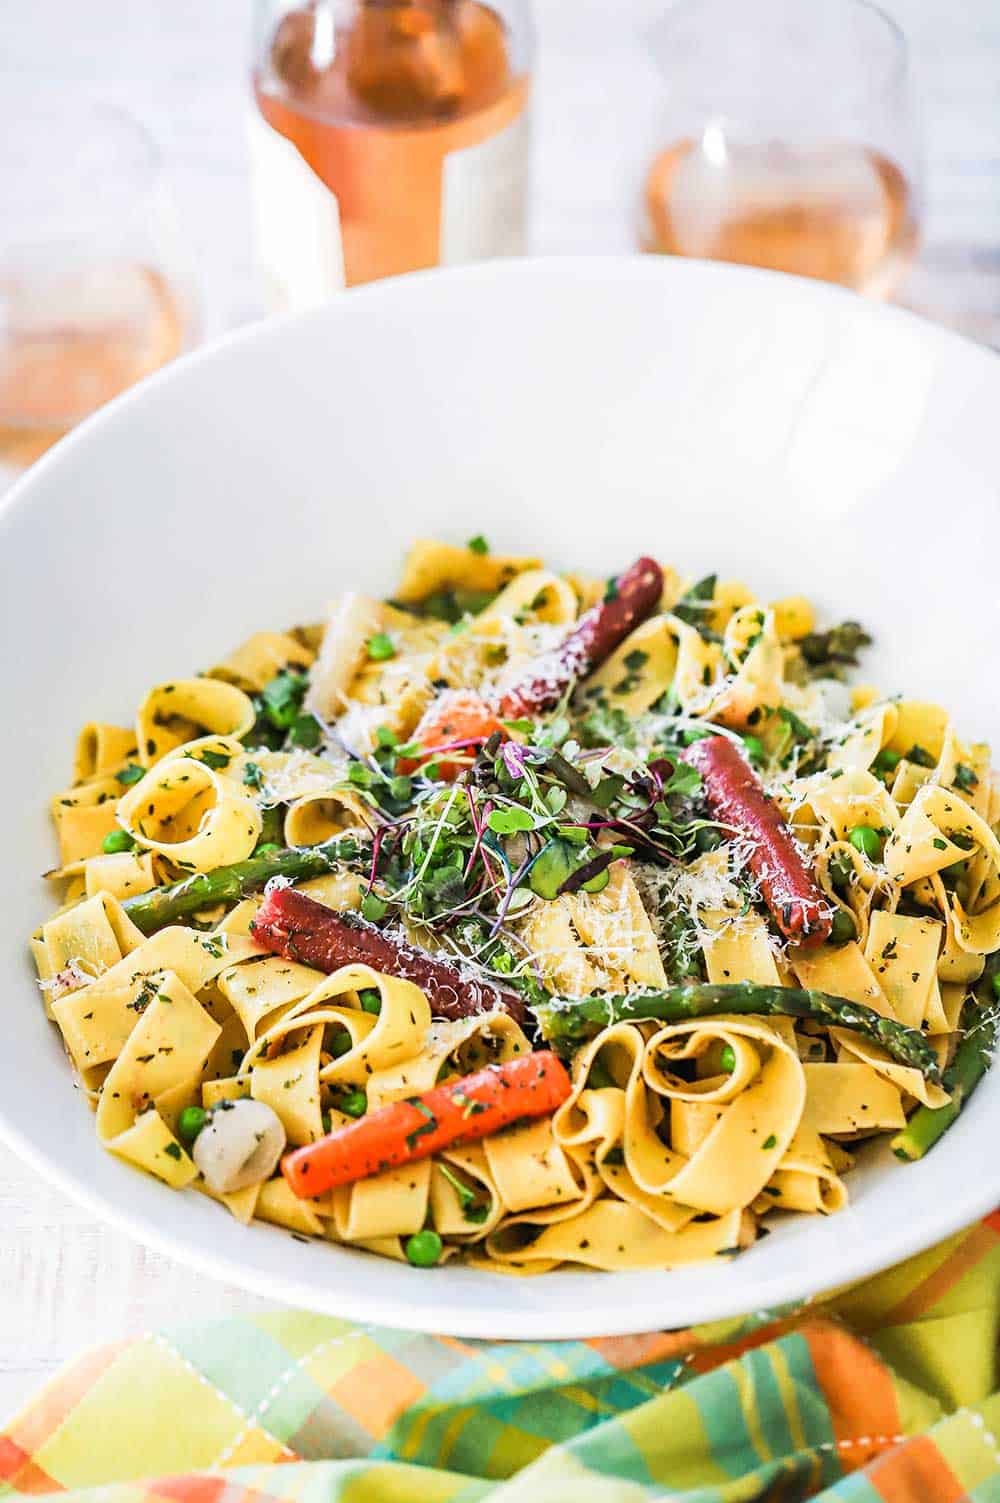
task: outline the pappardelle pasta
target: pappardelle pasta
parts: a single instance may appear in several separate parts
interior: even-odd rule
[[[853,621],[820,632],[804,597],[760,603],[742,583],[688,579],[646,557],[607,581],[551,572],[538,559],[496,556],[479,537],[464,546],[416,543],[392,599],[341,594],[322,625],[260,631],[205,674],[151,686],[129,728],[94,721],[78,735],[72,785],[53,799],[63,905],[30,940],[47,1014],[58,1027],[105,1148],[175,1188],[205,1192],[245,1223],[255,1219],[427,1268],[451,1258],[510,1274],[557,1268],[667,1269],[748,1248],[783,1213],[831,1214],[844,1206],[858,1145],[888,1135],[898,1158],[920,1158],[949,1126],[989,1061],[1000,944],[1000,790],[986,745],[961,740],[945,708],[845,684],[868,637]]]

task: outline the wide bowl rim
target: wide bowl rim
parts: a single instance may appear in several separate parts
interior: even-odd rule
[[[410,294],[414,288],[442,283],[524,277],[553,273],[553,280],[601,270],[641,280],[692,273],[753,284],[791,285],[819,299],[857,303],[859,294],[838,285],[774,270],[691,257],[602,253],[575,255],[566,254],[490,259],[453,267],[434,267],[350,288],[334,300],[319,307],[274,314],[235,327],[178,356],[114,398],[79,423],[14,480],[0,500],[0,532],[35,487],[39,475],[45,475],[94,434],[165,385],[174,383],[193,367],[212,362],[241,347],[283,337],[283,333],[321,318],[335,318],[344,305]],[[884,303],[866,305],[877,309],[879,319],[893,320],[994,367],[1000,359],[1000,349],[983,345],[902,305]]]

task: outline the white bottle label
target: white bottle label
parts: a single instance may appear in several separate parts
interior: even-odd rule
[[[268,302],[273,311],[298,311],[322,304],[345,285],[342,243],[337,199],[328,186],[312,170],[293,144],[267,123],[255,106],[251,106],[248,125],[252,186],[256,219],[258,252],[267,283]]]
[[[382,197],[374,196],[360,225],[341,213],[336,194],[315,172],[294,145],[252,106],[248,126],[259,255],[268,286],[268,304],[276,311],[299,311],[325,303],[344,286],[437,263],[446,265],[524,252],[529,135],[525,88],[476,121],[457,120],[430,131],[363,133],[358,139],[358,127],[329,126],[327,157],[356,180],[381,185]],[[483,139],[448,150],[449,141],[468,141],[473,128],[493,131]],[[336,148],[350,130],[350,153],[340,154]]]
[[[443,162],[440,232],[440,264],[445,265],[524,253],[529,144],[528,108],[524,108],[511,123],[482,142],[449,152]]]

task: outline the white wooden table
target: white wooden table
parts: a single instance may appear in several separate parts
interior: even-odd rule
[[[146,119],[166,146],[184,221],[201,274],[205,330],[209,335],[257,315],[259,299],[252,257],[243,142],[245,0],[32,0],[0,3],[0,88],[29,81],[42,90],[86,88],[124,104]],[[104,1226],[56,1194],[0,1149],[0,1420],[60,1364],[83,1347],[158,1325],[261,1308],[263,1302],[188,1271]],[[656,79],[642,45],[642,26],[661,9],[662,0],[536,0],[542,47],[538,92],[534,248],[542,253],[628,250],[633,247],[633,199],[656,105]],[[907,294],[913,305],[983,340],[1000,346],[1000,4],[995,0],[888,0],[888,6],[911,35],[928,140],[928,210],[925,248]]]

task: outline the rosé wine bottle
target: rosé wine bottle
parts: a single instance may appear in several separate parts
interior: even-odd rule
[[[421,268],[520,253],[524,247],[528,168],[531,25],[525,0],[319,0],[257,0],[250,143],[260,252],[273,307],[293,310],[321,303],[342,287]]]

